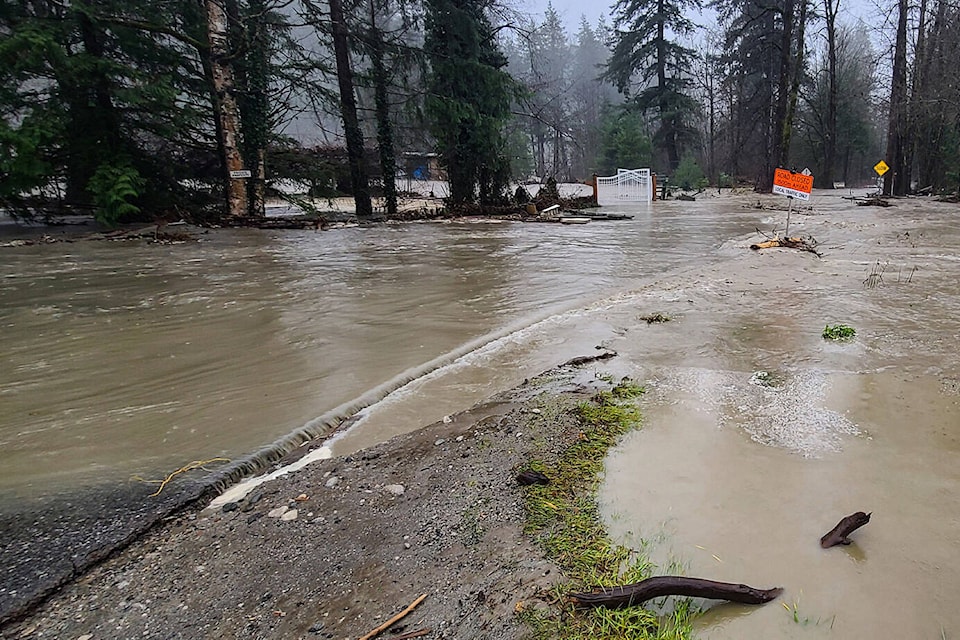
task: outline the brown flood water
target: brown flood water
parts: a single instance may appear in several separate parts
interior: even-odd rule
[[[127,481],[135,473],[150,479],[195,460],[245,456],[308,424],[334,425],[358,408],[375,405],[346,443],[359,447],[432,422],[595,346],[591,338],[570,329],[582,306],[711,250],[726,236],[744,234],[756,224],[756,215],[730,198],[700,222],[719,231],[708,236],[684,235],[689,222],[679,209],[637,208],[635,220],[583,226],[477,223],[393,225],[370,229],[342,229],[323,233],[226,230],[200,235],[200,243],[150,247],[139,243],[82,242],[1,249],[4,270],[0,285],[0,404],[0,497],[20,501],[78,486]]]
[[[329,444],[339,456],[454,413],[572,357],[606,346],[621,354],[596,372],[632,376],[649,386],[643,404],[646,426],[611,452],[601,496],[606,520],[617,540],[636,545],[642,536],[664,570],[680,565],[686,574],[787,589],[781,601],[759,608],[714,606],[697,631],[702,638],[874,637],[945,638],[960,632],[960,611],[952,603],[960,589],[960,362],[955,354],[960,334],[957,206],[904,199],[887,211],[855,206],[837,194],[816,193],[791,219],[791,235],[811,233],[820,241],[825,258],[789,251],[750,252],[756,229],[783,228],[786,201],[773,196],[707,197],[628,210],[635,220],[578,226],[471,223],[408,225],[314,233],[217,232],[198,244],[152,247],[80,243],[4,250],[0,302],[4,366],[0,370],[0,493],[13,500],[177,468],[194,459],[247,454],[308,423],[333,424],[363,406],[352,429]],[[857,510],[873,511],[873,521],[854,534],[855,545],[823,551],[817,540],[842,517]],[[848,344],[829,344],[819,337],[825,323],[856,326],[859,336]],[[649,326],[638,318],[658,311],[675,320]],[[869,277],[877,262],[886,265],[882,280]]]
[[[699,624],[698,637],[714,639],[769,638],[951,638],[960,631],[960,426],[960,291],[960,228],[955,207],[900,201],[897,210],[844,209],[841,200],[818,198],[811,213],[800,217],[798,232],[811,232],[825,243],[823,261],[788,253],[751,254],[703,269],[701,279],[666,281],[641,293],[642,306],[677,316],[677,322],[632,330],[610,344],[629,360],[622,371],[649,382],[644,428],[628,437],[609,457],[601,498],[605,518],[616,539],[639,548],[641,537],[663,571],[766,587],[785,586],[782,600],[758,608],[715,603]],[[873,513],[871,522],[853,534],[853,545],[822,550],[818,541],[841,517],[860,510]],[[841,322],[857,327],[857,339],[847,344],[830,344],[818,336],[824,325]],[[882,283],[864,283],[877,261],[888,264]]]

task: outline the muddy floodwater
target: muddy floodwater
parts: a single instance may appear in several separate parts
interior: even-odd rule
[[[632,329],[609,343],[625,357],[624,372],[647,382],[644,429],[630,436],[610,455],[602,495],[605,518],[617,541],[640,548],[642,538],[661,569],[702,577],[786,589],[781,600],[760,608],[732,605],[713,606],[699,624],[698,637],[716,639],[775,638],[950,638],[960,632],[960,450],[960,294],[960,226],[956,209],[900,201],[896,210],[879,212],[845,208],[842,201],[819,198],[801,228],[823,240],[824,260],[788,253],[751,254],[703,268],[699,278],[668,279],[638,293],[637,308],[657,308],[677,319],[669,324]],[[818,540],[844,516],[858,511],[872,512],[872,521],[852,535],[852,545],[821,550]],[[826,323],[855,326],[857,337],[848,343],[829,343],[819,336]],[[626,319],[622,310],[608,319]]]
[[[334,424],[357,408],[372,405],[360,420],[366,424],[340,446],[361,446],[429,423],[595,346],[594,337],[575,328],[588,305],[692,260],[711,260],[724,238],[743,236],[757,224],[758,216],[731,199],[697,213],[678,207],[637,209],[633,221],[597,223],[588,227],[553,224],[433,223],[315,232],[222,231],[199,235],[200,242],[166,246],[95,242],[3,248],[4,271],[0,285],[0,335],[4,364],[0,369],[0,494],[27,497],[81,484],[125,480],[134,475],[151,478],[195,460],[246,455],[309,423]]]
[[[331,430],[347,417],[351,426],[328,442],[333,455],[343,455],[443,418],[562,362],[607,347],[620,357],[597,365],[597,374],[630,375],[645,385],[644,426],[611,452],[601,492],[604,519],[617,541],[646,548],[663,571],[787,590],[781,599],[764,607],[714,606],[698,623],[703,638],[950,638],[960,629],[960,411],[960,217],[958,206],[904,198],[888,209],[855,206],[848,193],[819,193],[793,210],[790,235],[814,235],[824,256],[785,250],[750,251],[761,230],[784,229],[787,201],[775,196],[701,194],[697,200],[621,208],[633,220],[575,225],[472,222],[411,224],[321,232],[220,231],[199,235],[199,242],[167,246],[86,242],[1,249],[0,508],[72,490],[154,478],[194,460],[243,457],[306,425]],[[843,516],[862,510],[874,513],[848,547],[820,550],[818,539]],[[820,337],[826,323],[855,326],[855,339],[835,344]],[[650,325],[641,319],[658,312],[672,321]]]

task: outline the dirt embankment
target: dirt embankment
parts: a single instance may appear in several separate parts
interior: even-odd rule
[[[426,599],[383,637],[429,629],[428,638],[519,638],[525,634],[514,614],[518,602],[538,600],[559,573],[523,531],[522,488],[515,481],[516,470],[534,455],[545,458],[576,434],[576,419],[543,419],[545,403],[572,403],[584,397],[585,388],[574,381],[575,367],[567,367],[560,383],[551,375],[549,393],[536,381],[470,411],[347,458],[322,461],[257,488],[244,499],[220,509],[180,514],[64,589],[30,615],[3,630],[3,638],[357,638],[377,627],[424,593]]]

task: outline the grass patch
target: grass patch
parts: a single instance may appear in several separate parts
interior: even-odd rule
[[[606,453],[622,436],[640,425],[640,412],[632,400],[644,392],[643,387],[625,378],[608,390],[601,391],[588,401],[581,402],[572,409],[579,430],[553,463],[534,460],[527,467],[544,473],[551,479],[551,484],[528,487],[525,498],[526,518],[525,531],[537,539],[548,557],[560,567],[565,579],[552,593],[555,606],[543,608],[518,608],[518,614],[530,627],[537,640],[591,639],[596,640],[633,638],[644,639],[678,639],[690,637],[693,614],[689,599],[678,599],[671,615],[662,617],[640,606],[618,609],[600,608],[577,610],[565,601],[567,593],[639,581],[651,575],[652,565],[646,556],[611,542],[601,522],[595,496]]]
[[[835,341],[844,341],[852,339],[856,334],[856,330],[848,325],[840,324],[835,325],[826,325],[822,333],[822,338]]]

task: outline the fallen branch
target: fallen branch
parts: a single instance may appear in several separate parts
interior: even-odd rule
[[[218,458],[196,461],[192,462],[169,474],[163,480],[146,480],[139,476],[133,476],[132,479],[149,484],[159,484],[159,489],[148,497],[157,497],[164,489],[177,475],[191,471],[199,468],[203,468],[208,464],[216,462],[229,462],[230,460],[226,458]]]
[[[561,367],[576,366],[580,366],[594,362],[606,360],[617,356],[617,352],[607,351],[606,350],[596,355],[582,356],[576,357],[569,360],[560,365]]]
[[[820,541],[821,547],[825,549],[840,544],[847,545],[852,544],[848,537],[852,532],[869,522],[872,513],[865,513],[861,511],[845,517],[829,532],[822,537]]]
[[[782,593],[783,588],[758,589],[742,584],[728,583],[702,579],[676,576],[657,576],[632,584],[607,588],[599,592],[570,594],[568,598],[577,606],[584,607],[604,606],[614,608],[636,605],[651,599],[673,595],[725,600],[747,604],[762,604],[773,600]]]
[[[750,246],[751,250],[756,250],[779,247],[795,249],[812,253],[821,258],[821,254],[815,249],[815,244],[803,238],[791,237],[793,238],[773,238]]]
[[[369,640],[385,630],[407,615],[421,603],[427,596],[427,594],[422,594],[405,609],[359,639],[360,640]]]

